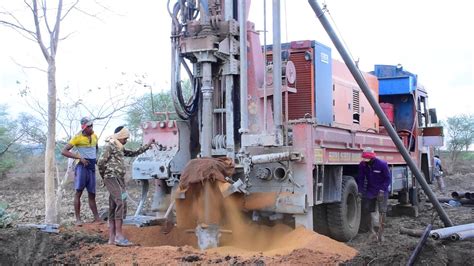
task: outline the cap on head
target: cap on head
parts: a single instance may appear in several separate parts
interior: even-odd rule
[[[374,148],[368,147],[364,148],[364,149],[362,153],[362,158],[367,159],[371,159],[376,157],[376,155],[373,149]]]
[[[91,118],[87,117],[82,117],[84,118],[81,118],[80,122],[81,124],[81,128],[84,129],[88,126],[94,125],[93,124],[93,120]]]

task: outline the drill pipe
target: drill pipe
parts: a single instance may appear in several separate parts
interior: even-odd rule
[[[459,192],[455,191],[451,193],[451,195],[454,199],[458,199],[465,198],[466,194],[466,192]],[[468,194],[470,193],[468,192],[467,192]]]
[[[463,240],[471,238],[474,238],[474,229],[470,230],[461,231],[456,233],[455,233],[450,237],[451,239],[456,241],[457,240]]]
[[[456,233],[463,231],[470,230],[474,230],[474,223],[469,223],[471,224],[466,224],[455,226],[439,229],[433,230],[430,232],[430,236],[435,240],[447,238]]]
[[[411,236],[417,237],[421,237],[422,236],[424,231],[423,230],[413,229],[406,228],[402,227],[400,227],[400,234],[405,234]]]
[[[428,224],[423,233],[413,252],[409,258],[406,265],[409,266],[413,265],[418,255],[426,241],[429,235],[430,229],[431,231],[432,225],[430,224]]]

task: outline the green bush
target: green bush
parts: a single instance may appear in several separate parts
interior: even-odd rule
[[[8,155],[5,155],[1,157],[0,162],[0,176],[3,176],[8,170],[12,169],[15,165],[15,160]]]
[[[8,213],[6,210],[8,206],[9,205],[3,202],[0,202],[0,228],[6,228],[12,226],[14,220],[16,219],[16,215],[14,214]]]

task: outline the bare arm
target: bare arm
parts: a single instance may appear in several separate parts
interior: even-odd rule
[[[66,157],[69,158],[75,159],[79,159],[82,164],[86,165],[89,163],[86,159],[82,158],[79,154],[74,153],[70,151],[74,146],[69,143],[65,145],[65,146],[62,150],[61,154]]]

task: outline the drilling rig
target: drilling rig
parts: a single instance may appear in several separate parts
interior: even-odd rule
[[[280,18],[280,0],[272,0],[272,45],[266,44],[266,30],[263,31],[264,43],[260,42],[260,34],[248,19],[250,1],[220,0],[179,0],[167,9],[172,19],[171,34],[171,89],[178,120],[149,121],[142,124],[144,143],[153,137],[160,145],[137,158],[133,165],[132,178],[143,181],[143,194],[135,216],[142,214],[150,180],[156,182],[152,208],[169,216],[174,204],[189,197],[189,193],[179,193],[166,202],[165,197],[178,186],[183,169],[190,160],[197,158],[228,158],[236,164],[234,174],[225,178],[230,184],[224,194],[240,193],[242,200],[241,209],[254,221],[280,221],[318,231],[340,241],[346,241],[358,234],[361,210],[355,179],[362,150],[368,146],[374,148],[380,158],[386,160],[390,167],[392,178],[390,196],[399,200],[398,208],[417,216],[418,194],[423,181],[419,179],[391,134],[394,127],[407,155],[422,171],[428,181],[431,156],[429,146],[443,141],[439,128],[431,126],[434,110],[428,108],[426,91],[417,81],[416,75],[403,69],[402,65],[377,65],[371,73],[355,70],[363,77],[364,85],[348,65],[332,58],[331,48],[314,40],[306,40],[281,43]],[[195,231],[201,248],[216,247],[219,242],[220,224],[196,225]],[[185,97],[181,85],[182,74],[191,80],[192,96]],[[382,108],[373,106],[370,96],[381,103]],[[381,109],[386,120],[377,117]]]

